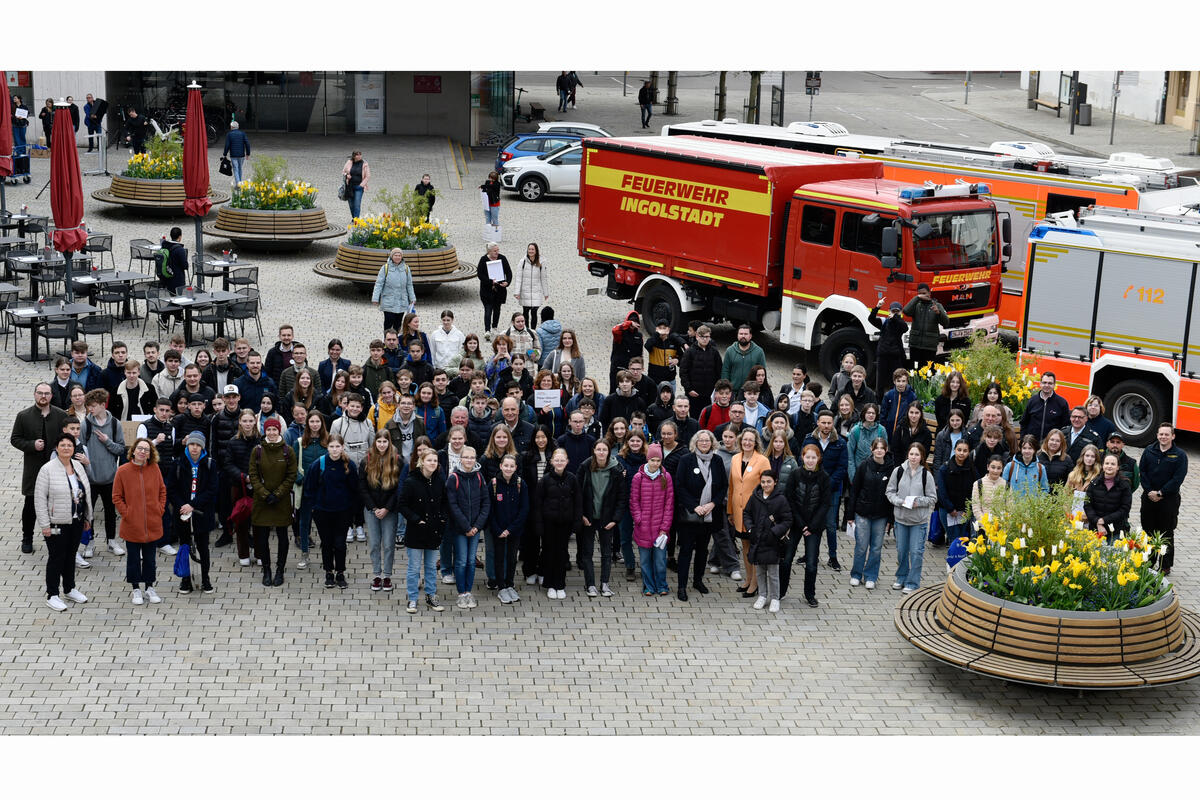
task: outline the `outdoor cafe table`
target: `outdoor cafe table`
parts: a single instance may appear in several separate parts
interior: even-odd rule
[[[251,262],[232,261],[222,258],[205,258],[199,274],[205,277],[222,277],[222,290],[229,291],[229,274],[231,269],[254,266]]]
[[[85,292],[91,301],[97,290],[105,286],[154,281],[155,277],[141,272],[110,270],[100,270],[83,273],[72,278],[77,291]],[[122,320],[132,319],[131,298],[132,292],[125,294],[122,309]]]
[[[212,290],[204,292],[194,291],[191,296],[180,296],[171,298],[170,303],[181,308],[184,316],[184,332],[185,342],[190,345],[194,343],[192,337],[192,316],[193,310],[246,299],[243,295],[232,292],[220,290]],[[224,336],[224,324],[218,322],[216,336]]]
[[[64,257],[59,252],[52,252],[47,256],[44,251],[34,255],[19,256],[7,258],[12,270],[19,274],[26,274],[30,276],[30,294],[27,299],[33,300],[37,299],[36,284],[31,277],[47,266],[55,266],[65,263]],[[78,253],[72,257],[72,265],[79,265],[82,275],[87,271],[87,267],[91,262],[90,255]]]
[[[13,309],[11,313],[18,319],[30,319],[31,352],[27,354],[17,353],[18,358],[28,362],[43,360],[38,348],[38,330],[44,322],[53,317],[71,317],[76,318],[97,312],[100,309],[85,303],[64,303],[61,307],[58,300],[52,300],[42,304],[38,304],[30,308]],[[45,357],[48,361],[49,354]]]

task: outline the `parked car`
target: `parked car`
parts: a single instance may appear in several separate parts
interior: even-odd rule
[[[552,133],[569,134],[580,137],[611,137],[615,135],[598,125],[589,123],[569,121],[561,121],[543,122],[539,124],[538,133]]]
[[[507,140],[499,147],[495,164],[495,171],[501,172],[505,164],[512,159],[539,155],[559,148],[564,145],[579,141],[583,137],[579,134],[555,132],[556,133],[538,133],[518,133]]]
[[[582,156],[582,142],[575,142],[541,155],[513,159],[506,164],[500,177],[502,188],[518,193],[523,200],[539,201],[547,194],[579,194]]]

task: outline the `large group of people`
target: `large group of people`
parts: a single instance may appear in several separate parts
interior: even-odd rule
[[[346,575],[350,543],[366,543],[371,568],[361,581],[371,591],[392,592],[402,550],[406,611],[443,610],[437,586],[453,584],[459,610],[476,608],[476,570],[501,604],[519,602],[518,586],[564,600],[569,569],[578,568],[588,598],[613,597],[620,572],[647,597],[709,593],[706,575],[727,575],[755,608],[777,612],[789,594],[793,564],[803,565],[802,600],[816,608],[819,566],[839,572],[838,531],[854,535],[849,586],[876,589],[887,531],[895,535],[897,560],[892,589],[909,593],[920,586],[930,520],[951,538],[966,535],[971,519],[993,508],[999,491],[1037,492],[1061,482],[1073,490],[1091,525],[1111,537],[1130,529],[1133,493],[1142,488],[1141,525],[1173,539],[1186,460],[1166,423],[1138,463],[1127,454],[1098,397],[1069,409],[1049,372],[1021,417],[1019,441],[1000,385],[987,386],[982,403],[973,406],[964,376],[953,373],[936,402],[936,430],[931,430],[902,365],[894,367],[888,391],[868,386],[867,371],[848,354],[826,391],[797,363],[782,386],[771,387],[764,352],[744,324],[724,353],[714,347],[709,326],[696,321],[681,335],[660,319],[645,336],[634,311],[613,327],[606,394],[575,333],[555,319],[537,246],[532,243],[514,273],[492,244],[478,268],[485,336],[459,330],[453,309],[440,311],[440,326],[424,329],[402,256],[388,258],[375,294],[385,313],[385,330],[354,365],[339,338],[329,338],[319,362],[288,323],[264,354],[242,338],[188,351],[181,339],[144,343],[140,363],[123,341],[114,341],[105,368],[92,360],[88,342],[77,341],[15,420],[10,443],[24,453],[22,549],[31,554],[36,533],[47,542],[47,606],[59,611],[87,600],[75,580],[101,546],[126,559],[132,604],[158,603],[156,554],[187,544],[194,566],[179,580],[178,594],[217,591],[212,550],[233,546],[239,568],[261,568],[263,587],[279,587],[288,579],[289,551],[296,549],[295,568],[308,571],[315,527],[324,588],[346,590],[360,579]],[[515,279],[519,309],[501,322],[506,285]],[[1168,549],[1160,567],[1169,573],[1174,553]]]

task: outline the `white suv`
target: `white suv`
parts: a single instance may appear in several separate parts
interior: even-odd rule
[[[580,179],[582,156],[582,143],[573,143],[544,154],[513,159],[505,163],[500,179],[503,189],[516,192],[524,199],[530,201],[539,201],[547,194],[578,194],[580,189]]]
[[[601,137],[608,138],[614,135],[600,126],[589,123],[565,121],[540,122],[537,133],[555,133],[576,135],[582,137]]]

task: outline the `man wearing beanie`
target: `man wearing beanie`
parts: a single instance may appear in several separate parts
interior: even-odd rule
[[[181,456],[175,462],[171,479],[167,482],[169,506],[177,517],[176,528],[180,543],[189,545],[195,550],[191,560],[199,562],[201,573],[201,589],[206,594],[214,591],[209,575],[210,561],[209,536],[215,526],[218,485],[218,470],[206,451],[206,437],[201,431],[192,431],[187,436]],[[181,579],[179,594],[189,594],[194,587],[190,576]]]
[[[249,462],[249,479],[253,496],[251,519],[257,557],[263,562],[263,586],[282,586],[288,548],[288,530],[292,517],[292,488],[297,475],[297,454],[282,440],[282,422],[277,418],[270,418],[264,424],[264,442],[253,449]],[[270,535],[273,528],[276,534],[278,545],[278,557],[275,572],[272,578],[270,554]]]

